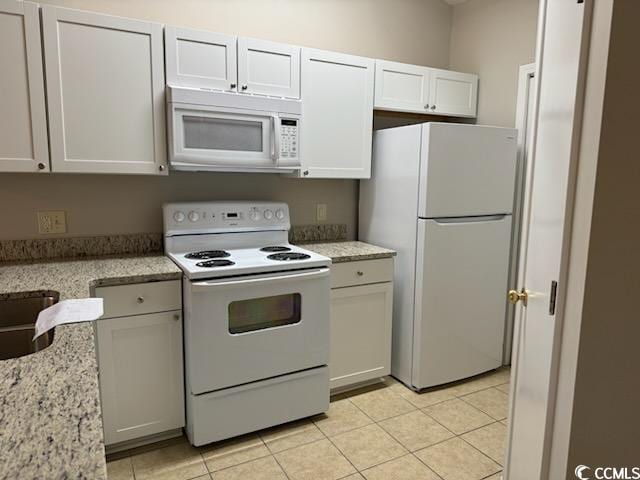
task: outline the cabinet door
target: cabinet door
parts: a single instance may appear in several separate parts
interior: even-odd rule
[[[162,26],[158,24],[48,6],[43,6],[42,11],[52,167],[54,171],[67,172],[149,174],[166,172],[166,148],[164,106],[164,72]]]
[[[429,112],[430,69],[426,67],[379,60],[376,60],[375,87],[375,109],[398,111],[406,111],[420,113]]]
[[[206,88],[230,91],[237,91],[237,80],[236,37],[212,32],[165,26],[165,48],[167,83],[171,85],[178,85],[199,88]]]
[[[334,289],[331,292],[331,323],[330,388],[338,388],[385,376],[390,374],[391,354],[392,306],[392,282]]]
[[[307,49],[303,49],[302,81],[303,85],[303,118],[301,130],[301,146],[302,174],[307,177],[320,178],[369,178],[371,171],[371,153],[373,104],[374,60],[331,52]]]
[[[182,323],[180,311],[167,312],[97,320],[97,346],[105,443],[108,445],[184,427],[184,395],[182,339]]]
[[[473,74],[469,74],[437,69],[431,69],[430,103],[430,110],[433,114],[466,117],[475,117],[477,108],[477,98],[478,76]]]
[[[34,3],[8,0],[0,0],[0,62],[2,69],[0,76],[0,171],[10,172],[49,171],[45,102],[38,6]]]
[[[241,37],[238,41],[238,81],[241,93],[247,93],[282,97],[293,98],[300,98],[300,47]]]

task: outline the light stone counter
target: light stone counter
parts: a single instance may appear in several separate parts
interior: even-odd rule
[[[358,241],[341,241],[339,242],[315,243],[300,244],[300,247],[307,249],[330,258],[336,263],[394,257],[396,255],[395,251]]]
[[[96,358],[92,323],[57,326],[52,345],[38,353],[15,359],[0,361],[0,479],[86,479],[97,480],[107,478],[101,418]],[[181,271],[165,256],[141,256],[38,263],[0,264],[0,299],[25,296],[27,292],[58,291],[61,299],[91,297],[93,287],[100,286],[175,279],[181,278]]]

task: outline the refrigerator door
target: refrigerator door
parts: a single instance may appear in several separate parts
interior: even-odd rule
[[[511,215],[496,215],[484,217],[426,220],[418,219],[418,244],[414,331],[412,384],[417,388],[425,388],[469,377],[501,366],[502,360],[511,224]]]
[[[501,213],[511,213],[513,209],[517,154],[515,129],[472,125],[437,123],[429,123],[423,125],[422,150],[422,158],[420,176],[419,218],[460,217]]]

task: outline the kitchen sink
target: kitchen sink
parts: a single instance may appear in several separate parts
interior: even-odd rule
[[[54,335],[54,328],[33,341],[36,320],[40,311],[58,302],[60,295],[56,292],[47,291],[45,292],[37,292],[23,298],[0,300],[0,360],[20,357],[40,351],[47,347],[52,343]]]

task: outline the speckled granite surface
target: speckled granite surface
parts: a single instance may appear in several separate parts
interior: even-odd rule
[[[126,255],[131,254],[144,255],[163,252],[162,233],[143,233],[141,234],[127,234],[103,236],[81,237],[67,237],[23,240],[0,240],[0,262],[8,262],[43,259],[74,258],[113,255]]]
[[[106,479],[106,474],[93,329],[91,322],[57,327],[52,345],[39,353],[20,358],[0,361],[0,479]],[[181,271],[165,256],[148,256],[22,264],[0,265],[0,298],[24,297],[24,292],[51,290],[59,292],[61,299],[90,297],[92,287],[181,278]]]
[[[310,225],[293,225],[289,232],[289,239],[291,243],[314,242],[329,242],[347,240],[347,224],[312,224]]]
[[[299,243],[301,247],[331,258],[334,263],[384,258],[392,257],[396,255],[395,251],[358,241],[344,241],[342,242],[310,243]]]

